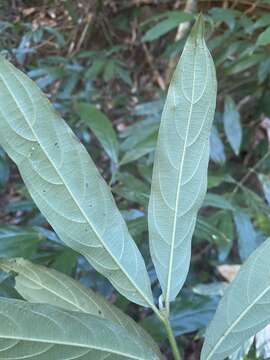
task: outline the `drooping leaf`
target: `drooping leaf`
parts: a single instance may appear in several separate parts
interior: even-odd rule
[[[117,139],[116,134],[109,119],[99,110],[95,106],[85,103],[79,103],[76,107],[79,115],[84,122],[93,132],[102,145],[104,149],[110,158],[117,164],[118,158],[119,147]]]
[[[224,146],[220,138],[217,128],[214,126],[213,126],[211,131],[210,138],[210,157],[212,161],[221,165],[225,163],[226,159],[225,150],[224,151]]]
[[[0,268],[6,271],[15,273],[15,288],[22,297],[30,302],[39,303],[45,303],[60,307],[66,310],[75,311],[86,313],[110,320],[125,328],[128,333],[137,337],[141,337],[141,342],[144,343],[146,342],[153,351],[159,354],[158,348],[151,338],[138,324],[116,307],[108,302],[101,296],[90,289],[86,288],[77,281],[58,271],[34,264],[29,261],[20,258],[14,259],[0,260]]]
[[[142,39],[142,41],[148,42],[157,39],[163,35],[167,33],[178,26],[179,26],[180,23],[184,22],[191,21],[193,17],[191,14],[180,11],[176,12],[175,11],[170,14],[168,11],[168,17],[165,19],[160,21],[154,26],[146,32]]]
[[[267,29],[260,34],[257,40],[256,44],[257,46],[268,45],[270,42],[270,27],[267,28]]]
[[[34,360],[46,360],[50,359],[65,360],[74,359],[97,360],[108,359],[112,360],[123,359],[136,359],[140,360],[159,359],[159,357],[148,347],[143,344],[139,336],[129,335],[125,328],[112,321],[85,313],[68,311],[56,307],[43,304],[32,304],[19,300],[15,300],[0,298],[0,337],[1,341],[0,356],[3,359],[23,359],[30,358]]]
[[[240,115],[233,100],[230,96],[226,96],[225,100],[224,119],[223,117],[224,123],[224,127],[226,136],[233,150],[236,155],[239,155],[240,145],[241,147],[242,135],[242,129],[240,121]]]
[[[97,270],[107,277],[116,288],[129,299],[142,305],[152,306],[152,298],[150,283],[142,257],[129,233],[121,215],[116,206],[108,187],[98,172],[91,158],[71,130],[53,109],[47,100],[33,82],[3,58],[0,58],[0,142],[4,149],[17,165],[28,189],[33,199],[61,239],[68,245],[86,257],[93,266]]]
[[[152,133],[154,134],[150,134],[147,138],[140,142],[133,148],[125,153],[120,163],[122,165],[127,164],[136,160],[154,151],[156,145],[157,137],[157,133]]]
[[[145,206],[148,204],[150,189],[150,187],[142,181],[137,178],[131,174],[129,173],[119,173],[117,176],[117,180],[121,182],[112,190],[116,193],[124,198],[133,202],[136,202]]]
[[[30,258],[36,250],[41,241],[46,239],[43,235],[33,227],[29,227],[6,225],[0,225],[0,256],[8,258],[10,257],[23,256],[27,258]]]
[[[230,210],[234,210],[234,208],[228,200],[223,196],[218,194],[212,193],[207,193],[204,200],[203,205],[204,207],[208,206],[215,207],[221,209]]]
[[[214,318],[207,331],[201,357],[202,360],[221,360],[232,354],[248,339],[266,326],[270,321],[270,280],[269,276],[270,266],[269,260],[270,252],[270,239],[268,239],[257,249],[253,253],[241,268],[233,282],[228,286],[215,314]]]
[[[248,258],[251,253],[255,250],[258,245],[256,238],[257,238],[256,233],[256,232],[249,216],[249,215],[246,214],[240,211],[236,211],[234,214],[234,219],[238,235],[238,249],[241,260],[244,261]]]
[[[254,66],[260,63],[267,58],[268,58],[267,54],[263,53],[257,53],[250,55],[246,55],[239,59],[238,58],[231,63],[225,70],[225,74],[228,75],[233,75],[249,69]]]
[[[191,247],[191,240],[196,221],[197,212],[201,205],[206,191],[207,183],[207,168],[209,157],[209,139],[216,99],[216,86],[215,71],[212,59],[206,46],[203,36],[203,19],[199,17],[188,39],[172,80],[163,112],[156,151],[152,185],[149,208],[149,226],[151,255],[161,284],[166,303],[174,299],[184,283],[189,267]]]

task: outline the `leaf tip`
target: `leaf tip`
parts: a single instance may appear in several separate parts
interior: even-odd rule
[[[204,22],[204,18],[202,13],[200,13],[197,17],[197,18],[192,28],[191,32],[191,36],[197,40],[198,39],[203,39],[204,35],[204,29],[205,27]]]

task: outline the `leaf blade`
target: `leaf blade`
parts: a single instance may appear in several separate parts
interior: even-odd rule
[[[114,201],[107,185],[99,173],[89,155],[70,129],[54,110],[35,84],[22,73],[1,57],[0,62],[0,90],[2,95],[0,106],[0,123],[1,127],[0,138],[1,143],[9,155],[16,163],[32,197],[57,233],[65,243],[86,257],[96,270],[100,272],[109,279],[114,286],[129,299],[141,305],[152,306],[153,300],[148,276],[143,259],[133,240],[129,234],[125,223]]]
[[[163,112],[156,151],[153,177],[148,216],[151,254],[162,288],[166,303],[174,299],[185,281],[189,265],[191,239],[195,225],[197,213],[205,194],[207,185],[206,172],[209,156],[209,135],[214,113],[216,90],[215,72],[212,60],[203,38],[203,20],[199,17],[186,44],[169,89],[165,106]],[[201,100],[208,112],[204,113],[200,110]],[[178,91],[181,86],[181,92],[177,99],[176,91]],[[193,68],[190,70],[190,59],[192,59]],[[195,171],[192,169],[195,162]],[[200,124],[203,117],[204,122]]]
[[[0,330],[1,347],[0,351],[0,355],[4,359],[10,358],[23,359],[30,357],[37,360],[56,359],[62,360],[75,359],[82,359],[101,360],[105,357],[109,359],[115,360],[119,358],[128,359],[158,359],[157,355],[152,353],[152,351],[141,344],[139,338],[134,336],[132,337],[120,326],[108,320],[102,319],[95,316],[83,313],[67,311],[59,308],[43,304],[32,304],[19,300],[15,300],[0,298],[0,317],[1,321]]]
[[[94,106],[87,103],[80,103],[76,105],[77,112],[78,110],[79,115],[84,122],[93,132],[101,144],[108,155],[113,161],[114,163],[118,163],[119,146],[115,132],[110,121],[105,114],[104,114]]]
[[[255,250],[241,268],[235,279],[227,288],[212,322],[207,330],[204,344],[201,356],[202,360],[219,359],[223,359],[238,349],[241,344],[262,329],[268,324],[270,319],[269,306],[270,283],[268,274],[270,249],[270,239],[268,238],[260,247]]]
[[[107,301],[101,296],[90,289],[86,288],[77,281],[62,273],[53,269],[38,265],[21,258],[14,259],[4,259],[0,260],[0,268],[7,272],[15,273],[15,288],[22,297],[29,302],[38,303],[45,303],[51,305],[60,307],[68,311],[76,311],[86,313],[113,321],[126,330],[130,335],[141,338],[141,342],[146,344],[160,357],[159,349],[150,336],[131,318],[125,314],[115,306]]]

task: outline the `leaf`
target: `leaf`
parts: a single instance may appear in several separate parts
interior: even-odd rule
[[[270,280],[269,275],[270,265],[269,261],[270,251],[270,239],[268,239],[253,253],[241,268],[233,282],[228,286],[215,314],[214,318],[207,331],[201,357],[202,360],[221,360],[234,353],[244,341],[248,339],[266,326],[270,321],[269,301],[270,297]]]
[[[142,41],[147,42],[155,40],[164,35],[170,31],[175,28],[181,23],[189,21],[191,21],[193,17],[191,14],[179,11],[180,12],[174,12],[170,15],[168,12],[168,18],[161,21],[153,27],[146,32],[142,39]]]
[[[266,14],[262,14],[262,16],[258,17],[258,19],[254,24],[254,29],[257,29],[261,27],[265,27],[269,25],[270,25],[270,14],[268,13],[264,13]]]
[[[270,325],[267,325],[266,327],[257,333],[255,338],[256,340],[256,356],[259,358],[265,359],[269,359],[270,357]]]
[[[42,240],[45,240],[45,237],[38,231],[34,228],[30,227],[17,226],[7,225],[0,225],[0,251],[1,257],[10,257],[23,256],[29,259],[34,253]]]
[[[258,177],[261,183],[265,197],[266,200],[269,206],[270,206],[270,181],[269,176],[263,174],[259,174]]]
[[[1,148],[0,149],[0,188],[5,185],[8,181],[10,174],[8,163],[7,163],[5,154]]]
[[[209,139],[216,99],[216,82],[213,62],[203,38],[203,20],[200,15],[188,39],[172,80],[163,112],[156,151],[148,216],[151,254],[162,289],[166,303],[174,299],[183,285],[188,271],[191,253],[191,240],[195,225],[198,210],[202,203],[207,187],[207,169],[209,157]]]
[[[0,143],[17,165],[24,181],[32,197],[60,238],[69,246],[86,257],[95,269],[108,278],[117,289],[130,300],[145,306],[152,306],[152,295],[148,276],[143,259],[128,231],[125,223],[114,201],[107,185],[98,172],[90,156],[71,130],[53,109],[47,100],[33,82],[4,59],[0,58],[0,90],[1,94],[0,105]]]
[[[57,359],[61,360],[78,359],[101,360],[106,358],[111,360],[122,359],[136,359],[141,360],[158,359],[158,356],[140,341],[140,337],[134,335],[130,336],[122,326],[111,321],[107,320],[88,314],[68,311],[55,307],[43,304],[32,304],[19,300],[15,300],[0,298],[0,334],[1,344],[0,355],[2,359],[21,359],[30,358],[34,360],[40,360]]]
[[[104,113],[103,113],[94,106],[86,103],[80,103],[75,107],[79,115],[83,121],[93,132],[101,144],[108,155],[114,163],[118,162],[119,145],[117,139],[116,134],[114,130],[111,122]]]
[[[241,260],[244,261],[248,258],[251,253],[255,250],[258,245],[256,238],[256,232],[249,216],[246,214],[240,211],[236,211],[234,214],[234,219],[238,235],[238,249]]]
[[[240,121],[240,115],[233,100],[230,96],[226,96],[225,101],[224,118],[223,116],[225,134],[233,150],[236,155],[240,155],[239,154],[242,138],[242,129]]]
[[[251,338],[244,342],[237,351],[232,354],[229,358],[231,360],[245,360],[251,348],[254,341],[254,337],[251,337]]]
[[[118,179],[121,183],[113,189],[114,192],[120,196],[129,200],[133,202],[136,202],[145,206],[147,206],[149,198],[149,194],[150,190],[149,186],[134,176],[128,173],[119,173],[117,176],[117,181]]]
[[[230,75],[237,74],[240,72],[247,70],[256,65],[260,63],[268,57],[265,53],[257,53],[250,55],[246,55],[241,58],[234,61],[225,69],[225,75]]]
[[[203,202],[203,207],[208,207],[208,206],[226,210],[234,210],[234,208],[228,200],[221,195],[213,193],[207,193]]]
[[[210,157],[212,161],[221,165],[225,163],[226,159],[225,150],[224,151],[224,146],[220,138],[217,128],[214,126],[213,126],[211,131],[210,138]]]
[[[157,135],[158,134],[154,133],[150,135],[149,135],[146,139],[140,142],[133,148],[125,153],[123,157],[120,162],[121,165],[124,165],[134,161],[154,151],[155,147],[156,147]]]
[[[270,44],[270,27],[267,28],[267,29],[260,34],[256,42],[257,47],[258,46],[261,46]]]
[[[15,282],[15,288],[22,297],[30,302],[39,303],[46,303],[51,305],[60,307],[66,310],[75,311],[86,313],[110,320],[125,328],[128,333],[136,337],[140,337],[142,343],[146,342],[151,349],[159,355],[158,348],[149,335],[134,321],[113,305],[106,301],[103,297],[91,290],[86,288],[78,282],[63,274],[53,269],[50,269],[43,266],[36,265],[26,260],[18,258],[19,259],[0,260],[0,266],[4,271],[16,273]]]

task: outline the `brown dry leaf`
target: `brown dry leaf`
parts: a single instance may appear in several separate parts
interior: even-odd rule
[[[231,265],[225,264],[217,267],[217,269],[220,274],[223,278],[229,282],[232,282],[239,270],[241,266],[239,265]]]
[[[24,16],[28,16],[32,14],[36,11],[36,8],[34,7],[29,7],[31,8],[26,8],[22,10],[22,12]]]

